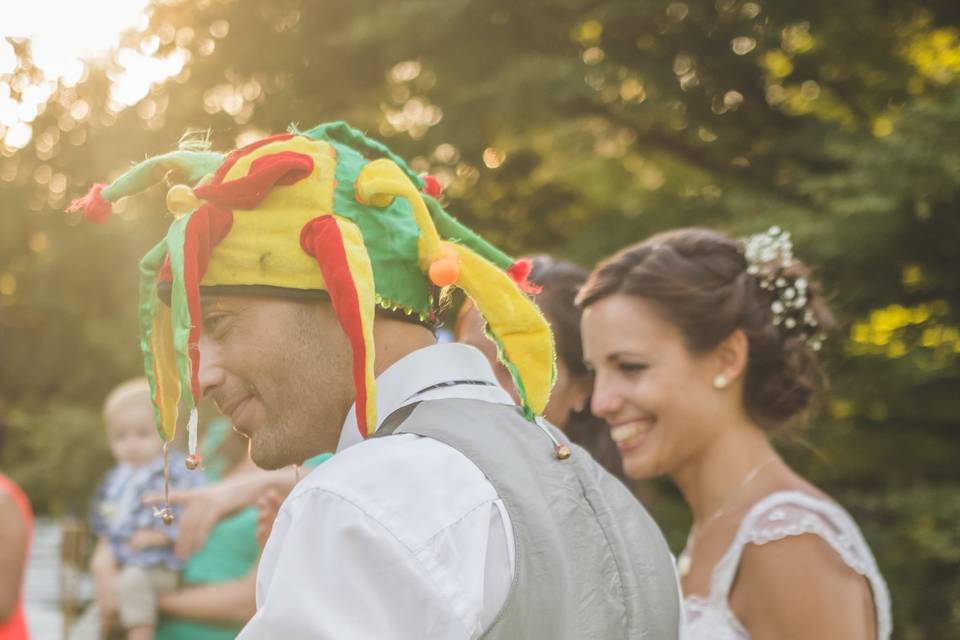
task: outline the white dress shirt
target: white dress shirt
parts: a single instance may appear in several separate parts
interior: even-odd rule
[[[507,598],[514,572],[514,537],[504,504],[480,470],[460,452],[433,439],[406,433],[363,441],[357,432],[354,408],[345,421],[336,455],[304,478],[283,503],[262,556],[257,577],[257,612],[237,638],[241,640],[354,640],[470,640],[478,637],[491,625]],[[416,401],[445,398],[480,399],[499,404],[514,404],[509,395],[499,386],[486,358],[474,348],[456,343],[425,347],[404,357],[377,378],[377,428],[394,410]]]

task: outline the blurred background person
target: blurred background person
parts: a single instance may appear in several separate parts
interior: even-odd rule
[[[29,500],[17,484],[0,471],[0,640],[27,640],[29,636],[23,609],[23,583],[32,535],[33,517]],[[7,428],[5,423],[0,419],[0,457],[3,453]]]
[[[202,449],[203,468],[208,484],[200,488],[170,493],[171,503],[183,506],[176,551],[179,557],[186,558],[179,589],[161,596],[158,602],[162,617],[156,633],[157,640],[232,640],[255,612],[256,569],[259,555],[283,497],[293,488],[300,472],[290,468],[265,472],[253,463],[248,454],[249,440],[233,429],[228,419],[219,417],[207,423]],[[307,472],[329,458],[332,454],[322,454],[304,463]],[[154,495],[148,502],[159,505],[163,497]]]
[[[255,611],[255,574],[259,551],[255,535],[256,511],[254,507],[242,508],[211,523],[209,530],[195,539],[198,528],[192,524],[201,504],[179,499],[174,502],[185,506],[180,528],[181,540],[193,538],[190,542],[200,547],[187,558],[180,575],[181,584],[177,590],[160,596],[159,607],[162,615],[156,634],[157,640],[229,640],[236,637],[242,627]],[[201,449],[202,469],[210,488],[222,481],[244,479],[261,472],[252,462],[247,454],[247,439],[232,430],[228,418],[218,418],[207,423]]]
[[[146,494],[163,490],[164,483],[164,456],[168,458],[170,487],[185,489],[202,482],[202,474],[186,470],[184,455],[171,446],[166,453],[156,430],[149,385],[145,378],[137,378],[123,383],[110,392],[104,403],[103,416],[111,452],[117,464],[106,475],[99,487],[91,508],[91,527],[98,540],[90,565],[94,579],[96,598],[72,632],[76,640],[93,639],[108,635],[116,627],[123,629],[131,640],[153,639],[157,618],[157,593],[175,590],[182,561],[175,556],[173,546],[177,535],[176,518],[168,522],[142,501]]]
[[[580,329],[580,311],[574,303],[578,290],[586,280],[589,272],[579,265],[545,255],[531,257],[532,265],[529,280],[542,289],[533,298],[553,330],[557,354],[557,379],[544,414],[548,421],[568,434],[572,440],[584,448],[609,471],[618,477],[623,478],[620,457],[605,422],[590,412],[590,398],[592,387],[592,376],[583,363]],[[518,395],[510,374],[497,357],[497,345],[485,334],[485,322],[468,297],[458,313],[454,331],[456,341],[474,346],[484,354],[493,368],[500,385],[518,402]]]
[[[890,602],[886,584],[854,520],[834,500],[788,467],[773,448],[769,435],[806,411],[819,387],[818,351],[833,320],[818,287],[802,264],[793,258],[789,234],[775,228],[741,242],[704,229],[682,229],[656,235],[601,262],[579,295],[586,363],[596,372],[591,408],[609,423],[628,477],[642,479],[670,475],[693,513],[693,524],[678,566],[685,596],[686,640],[714,638],[889,638],[891,631]]]

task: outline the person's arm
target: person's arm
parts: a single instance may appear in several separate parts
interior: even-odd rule
[[[93,576],[95,597],[102,624],[109,628],[117,609],[117,605],[115,585],[118,571],[116,561],[108,541],[105,537],[99,537],[90,564],[90,570]]]
[[[0,497],[0,522],[4,523],[0,529],[0,625],[14,615],[21,598],[21,593],[29,543],[29,529],[17,505],[10,496],[3,493]]]
[[[374,638],[389,640],[430,637],[435,640],[467,640],[473,636],[415,553],[406,547],[396,535],[364,510],[342,497],[320,490],[312,490],[288,500],[281,510],[261,560],[257,588],[258,611],[239,636],[237,640],[266,640],[270,638],[314,638],[321,640],[344,638]]]
[[[127,543],[130,548],[136,550],[144,550],[154,548],[163,548],[172,546],[173,540],[170,533],[158,528],[153,529],[139,529],[132,534]]]
[[[284,497],[275,491],[270,490],[259,498],[256,503],[257,511],[257,515],[256,530],[255,534],[258,545],[262,551],[271,535],[273,525],[276,519],[283,501]]]
[[[297,481],[293,469],[282,469],[274,471],[266,471],[257,469],[230,478],[218,483],[194,489],[169,492],[169,499],[172,504],[183,505],[184,509],[178,520],[178,533],[174,547],[177,557],[185,559],[202,548],[210,531],[220,520],[241,509],[254,504],[265,491],[272,489],[287,495]],[[159,507],[163,502],[163,496],[153,495],[145,498],[144,503]]]
[[[158,603],[160,611],[166,615],[201,622],[232,624],[245,624],[256,612],[255,594],[256,567],[246,576],[237,580],[222,583],[185,588],[172,593],[160,596]]]
[[[851,640],[871,640],[876,637],[873,602],[867,580],[848,566],[826,541],[814,534],[789,537],[761,545],[746,545],[731,599],[732,608],[755,640],[814,640],[824,638],[843,638]]]

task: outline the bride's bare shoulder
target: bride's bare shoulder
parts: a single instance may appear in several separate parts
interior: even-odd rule
[[[761,544],[749,544],[745,546],[730,599],[731,606],[754,638],[773,637],[820,637],[869,638],[872,629],[873,607],[869,585],[861,575],[852,569],[825,539],[812,533],[787,536]],[[864,615],[849,615],[855,611],[861,611]]]

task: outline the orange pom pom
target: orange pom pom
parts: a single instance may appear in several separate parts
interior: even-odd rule
[[[451,285],[455,283],[459,277],[460,273],[460,266],[459,261],[456,256],[452,256],[448,254],[433,261],[429,268],[429,277],[432,283],[439,287],[443,287]]]

